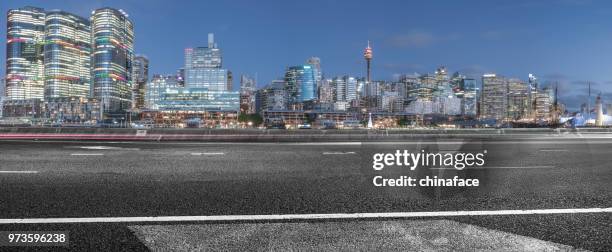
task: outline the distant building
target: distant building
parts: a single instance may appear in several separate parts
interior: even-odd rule
[[[316,57],[310,57],[306,62],[306,64],[310,65],[314,68],[313,69],[315,80],[315,88],[317,89],[322,85],[323,75],[321,67],[321,63],[320,58]]]
[[[146,86],[148,82],[149,68],[149,61],[147,57],[138,55],[134,57],[133,68],[133,83],[134,83],[132,91],[133,101],[133,109],[137,109],[137,110],[145,108],[145,100]]]
[[[332,80],[323,79],[321,85],[318,90],[318,101],[322,103],[333,103],[335,100],[335,92],[336,92],[334,87],[332,84]]]
[[[538,91],[535,100],[535,116],[537,120],[544,121],[549,121],[553,112],[552,108],[554,96],[553,95],[553,90],[548,88],[543,89]]]
[[[202,88],[214,91],[232,91],[228,88],[230,83],[228,70],[222,68],[222,57],[221,52],[214,40],[214,36],[211,32],[208,36],[208,47],[198,47],[185,49],[185,66],[184,70],[185,76],[185,86],[191,88]]]
[[[494,119],[500,122],[506,117],[507,105],[508,82],[504,77],[493,74],[484,74],[482,77],[482,83],[483,83],[481,95],[480,114],[481,119]]]
[[[255,113],[255,104],[256,80],[246,75],[242,75],[240,79],[240,112],[242,113],[251,114]]]
[[[221,52],[214,40],[213,34],[209,34],[207,47],[186,48],[185,53],[184,84],[182,84],[182,70],[175,76],[155,76],[149,84],[147,103],[149,108],[156,110],[168,116],[172,115],[177,121],[199,118],[205,121],[207,126],[227,126],[227,120],[223,119],[227,115],[234,121],[240,109],[240,92],[228,90],[228,71],[222,68],[222,57]]]
[[[287,110],[290,97],[285,87],[285,82],[282,80],[273,80],[272,83],[261,89],[257,90],[256,95],[256,110],[259,114],[265,111],[274,111]]]
[[[317,97],[316,92],[316,80],[315,71],[313,65],[305,65],[288,67],[285,74],[285,88],[292,102],[302,102],[314,100]]]
[[[477,116],[478,106],[477,108],[478,102],[478,90],[476,80],[470,78],[466,78],[462,80],[463,97],[462,104],[462,114],[466,116],[475,117]]]
[[[145,92],[145,107],[151,110],[155,110],[159,109],[158,105],[161,101],[161,96],[165,93],[167,89],[169,90],[177,88],[182,87],[179,80],[180,77],[176,75],[166,75],[168,76],[160,75],[153,75],[152,79],[147,85]]]
[[[529,109],[530,99],[530,93],[529,86],[521,80],[517,79],[508,79],[507,106],[507,119],[512,121],[522,119],[527,117],[530,113]]]

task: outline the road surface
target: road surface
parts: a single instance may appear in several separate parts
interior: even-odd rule
[[[122,217],[259,215],[415,212],[612,208],[612,138],[573,137],[548,137],[489,139],[467,138],[416,140],[408,142],[329,142],[307,143],[226,143],[176,142],[14,141],[0,141],[0,182],[2,189],[0,196],[0,219]],[[434,217],[438,219],[448,219],[592,250],[612,250],[612,214],[608,212],[594,213]],[[126,227],[129,222],[116,223],[26,224],[0,224],[0,230],[70,230],[72,249],[102,248],[112,250],[121,247],[145,249]],[[438,167],[419,167],[412,171],[406,167],[392,166],[376,172],[372,167],[374,153],[393,153],[397,150],[450,153],[487,151],[483,168],[458,170]],[[480,182],[479,187],[375,187],[372,180],[376,175],[394,179],[400,176],[458,178],[477,178]]]

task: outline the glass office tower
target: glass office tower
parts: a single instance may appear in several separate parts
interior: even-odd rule
[[[45,99],[72,97],[88,97],[90,89],[91,75],[91,29],[89,20],[83,18],[63,11],[49,11],[46,16],[45,27],[44,59],[45,87]]]
[[[132,98],[132,73],[133,51],[134,34],[133,29],[133,23],[128,19],[128,15],[123,11],[110,8],[101,8],[92,12],[91,20],[93,43],[93,79],[92,96],[100,101],[101,110],[107,113],[122,113],[131,108]]]
[[[313,100],[317,97],[316,92],[316,80],[315,71],[313,66],[307,64],[307,65],[298,66],[294,66],[287,68],[285,75],[285,87],[293,103],[294,102],[301,102]]]
[[[139,55],[134,58],[133,67],[133,90],[132,88],[133,108],[136,109],[143,109],[145,106],[145,91],[148,80],[149,70],[149,62],[148,58],[144,56]]]
[[[24,7],[22,8],[9,10],[7,14],[7,32],[6,77],[6,100],[18,100],[35,99],[42,100],[44,96],[44,77],[43,48],[45,20],[45,13],[43,9],[34,7]]]
[[[222,59],[221,50],[219,49],[214,41],[214,36],[212,33],[208,35],[208,47],[203,47],[189,48],[185,49],[185,86],[191,88],[201,88],[213,91],[232,91],[228,89],[228,69],[222,69]]]

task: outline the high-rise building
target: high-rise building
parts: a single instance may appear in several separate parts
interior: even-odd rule
[[[529,86],[521,80],[517,79],[508,79],[508,87],[507,100],[508,98],[507,107],[507,120],[517,120],[525,118],[529,115],[530,93]]]
[[[318,88],[321,86],[323,77],[321,66],[320,58],[316,57],[310,57],[306,62],[306,64],[310,65],[314,68],[313,69],[316,83],[315,88],[319,89]]]
[[[256,84],[256,80],[246,75],[241,75],[240,82],[240,112],[243,113],[251,114],[255,113],[255,100]]]
[[[480,117],[484,119],[494,119],[500,122],[506,117],[507,101],[508,83],[504,77],[494,74],[484,74],[482,77],[482,83],[483,83],[481,95],[480,113]]]
[[[220,49],[214,41],[214,36],[211,32],[208,36],[208,47],[198,47],[185,49],[185,86],[191,88],[202,88],[214,91],[231,91],[229,83],[232,83],[229,79],[230,74],[228,70],[222,68],[222,55]]]
[[[132,94],[133,104],[132,109],[143,109],[145,106],[145,98],[146,86],[148,82],[149,68],[149,61],[147,57],[142,55],[138,55],[134,57],[133,66],[133,72],[132,76],[133,80],[133,85]]]
[[[43,48],[45,33],[45,12],[42,8],[28,7],[9,10],[7,14],[7,39],[6,72],[6,100],[24,100],[33,99],[42,100],[44,96],[44,65]]]
[[[316,92],[316,80],[314,68],[313,66],[307,64],[307,65],[296,66],[288,67],[285,74],[285,88],[290,97],[292,102],[303,102],[313,100],[317,97]]]
[[[228,90],[228,70],[222,69],[221,58],[221,52],[214,41],[214,36],[209,34],[207,47],[203,47],[189,48],[185,49],[185,69],[179,71],[172,81],[177,83],[172,87],[168,87],[155,93],[151,93],[151,97],[154,98],[152,108],[157,110],[161,113],[169,115],[182,116],[204,119],[207,123],[210,126],[227,126],[224,120],[216,121],[210,118],[206,119],[205,118],[214,114],[222,117],[228,116],[232,118],[236,117],[240,110],[240,92]],[[155,82],[169,81],[155,78],[152,86],[157,86]],[[183,72],[185,76],[184,86],[182,83]],[[163,84],[158,86],[163,88]]]
[[[318,101],[322,103],[328,103],[330,104],[334,102],[335,92],[334,86],[332,84],[332,80],[324,79],[323,79],[321,85],[318,90]]]
[[[551,119],[551,115],[554,96],[553,95],[553,90],[549,88],[543,88],[542,90],[538,90],[535,100],[535,119],[542,121],[547,121]]]
[[[228,91],[232,91],[233,89],[233,76],[232,72],[228,70],[227,75],[227,83],[226,90]]]
[[[93,79],[92,96],[100,101],[101,110],[107,113],[122,113],[132,108],[132,88],[133,84],[132,73],[134,37],[134,28],[132,22],[124,11],[111,8],[102,8],[93,11],[91,17],[93,57]]]
[[[462,114],[466,116],[475,117],[477,114],[478,94],[478,90],[476,80],[470,78],[466,78],[462,80],[462,83],[463,96],[462,105]]]
[[[62,11],[55,10],[47,12],[45,22],[45,35],[44,52],[45,94],[44,94],[46,102],[55,98],[65,98],[69,97],[80,98],[85,98],[89,96],[91,81],[91,30],[90,21],[84,18]]]
[[[332,79],[332,85],[335,89],[335,102],[349,102],[357,99],[357,78],[346,75],[341,77],[339,76]]]

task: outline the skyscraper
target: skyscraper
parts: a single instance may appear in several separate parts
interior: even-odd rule
[[[332,78],[332,84],[335,88],[335,101],[349,102],[357,98],[357,79],[351,76],[345,75],[346,76]]]
[[[240,82],[240,112],[243,113],[251,114],[255,113],[255,102],[256,80],[246,75],[241,75]]]
[[[214,36],[212,33],[208,35],[208,47],[198,47],[185,49],[185,86],[191,88],[204,88],[213,91],[232,91],[228,89],[228,70],[222,68],[222,59],[221,50],[219,49],[214,41]]]
[[[29,6],[21,8],[9,10],[7,14],[7,44],[6,67],[6,100],[18,100],[35,99],[42,100],[44,96],[44,74],[43,45],[45,30],[45,13],[43,9]]]
[[[316,80],[314,68],[313,66],[307,64],[305,65],[288,67],[285,74],[285,87],[289,95],[292,102],[301,102],[313,100],[317,97],[316,92]]]
[[[477,110],[478,89],[476,85],[476,79],[466,78],[462,80],[462,87],[464,94],[463,93],[462,110],[462,114],[466,116],[475,117],[477,114]]]
[[[528,110],[530,102],[529,100],[530,96],[529,92],[530,92],[528,85],[522,81],[518,79],[508,79],[508,89],[507,100],[508,98],[507,107],[507,118],[510,120],[515,120],[522,119],[528,116],[529,112]]]
[[[132,109],[141,109],[145,107],[145,93],[146,85],[148,81],[149,69],[149,61],[147,57],[141,55],[137,55],[134,59],[133,66],[133,87],[132,92],[133,104]]]
[[[73,97],[85,98],[89,96],[91,80],[91,30],[90,21],[86,19],[67,12],[54,10],[47,12],[45,23],[45,42],[44,46],[45,100]]]
[[[306,62],[306,64],[311,65],[313,68],[316,83],[315,87],[318,88],[321,86],[323,76],[321,68],[320,58],[316,57],[310,57]]]
[[[484,74],[482,77],[483,88],[482,86],[480,117],[484,119],[494,119],[499,122],[504,119],[506,115],[507,103],[508,82],[501,76],[494,74]]]
[[[132,22],[124,11],[111,8],[101,8],[92,12],[91,21],[93,45],[93,79],[92,96],[100,101],[101,110],[105,112],[123,113],[132,107],[132,90],[133,82],[132,78],[133,50],[134,35]]]

